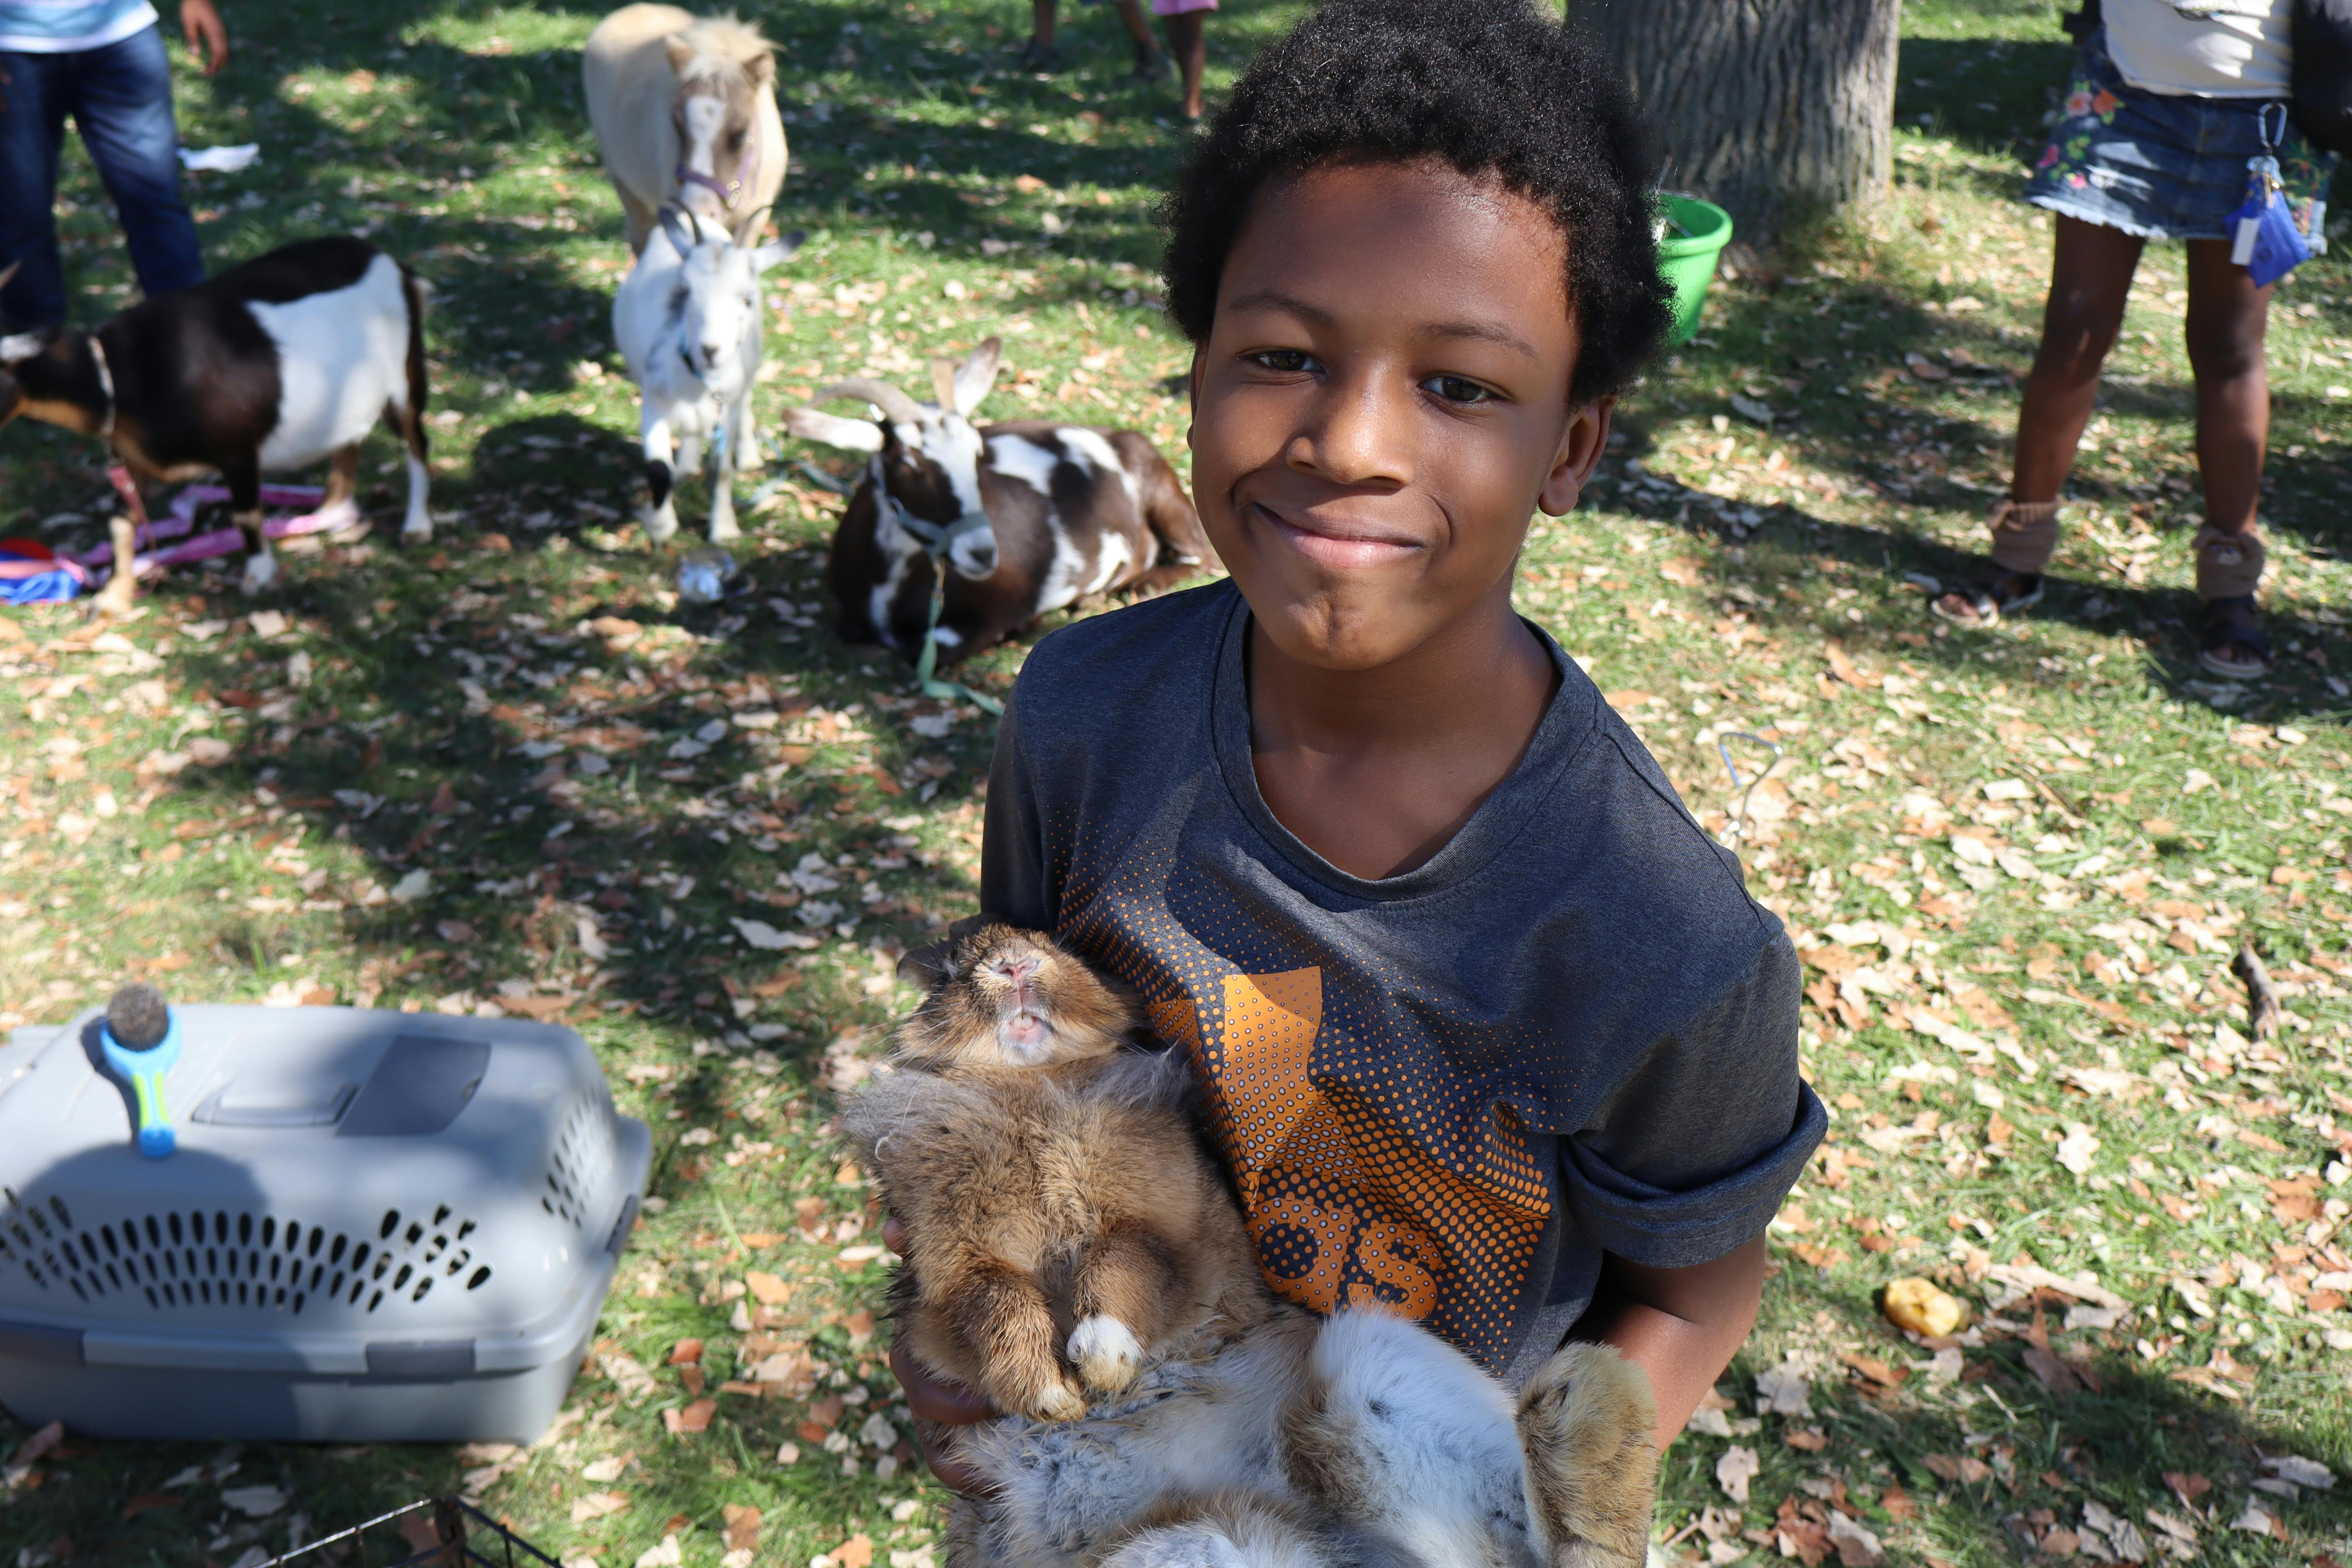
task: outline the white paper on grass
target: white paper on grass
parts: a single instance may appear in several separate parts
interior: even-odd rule
[[[763,921],[735,917],[730,921],[744,942],[756,948],[768,951],[791,949],[808,950],[819,946],[818,938],[780,930]]]
[[[191,149],[184,146],[178,149],[178,156],[184,169],[194,172],[239,173],[258,162],[259,149],[257,143]]]

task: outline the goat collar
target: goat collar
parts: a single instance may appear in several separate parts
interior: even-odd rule
[[[881,517],[911,536],[932,556],[945,559],[962,537],[993,525],[984,512],[967,513],[946,524],[937,523],[915,516],[890,494],[879,454],[869,459],[869,478]]]
[[[97,432],[99,438],[110,443],[115,427],[116,411],[115,389],[107,357],[99,336],[93,332],[87,338],[105,405]]]

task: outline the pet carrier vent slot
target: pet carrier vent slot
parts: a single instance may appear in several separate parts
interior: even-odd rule
[[[14,1264],[43,1291],[59,1287],[89,1305],[135,1295],[157,1310],[199,1307],[236,1307],[299,1314],[315,1299],[375,1312],[389,1299],[421,1303],[437,1280],[463,1279],[466,1290],[480,1289],[493,1276],[490,1265],[478,1261],[467,1242],[478,1226],[470,1218],[455,1223],[449,1205],[436,1205],[432,1225],[387,1210],[373,1239],[276,1215],[196,1210],[142,1214],[77,1229],[67,1204],[58,1196],[28,1205],[0,1188],[0,1269]]]
[[[610,1124],[602,1104],[591,1098],[577,1101],[559,1134],[551,1154],[541,1201],[544,1210],[585,1231],[593,1218],[588,1212],[589,1195],[595,1191],[603,1173],[610,1169],[614,1154]]]

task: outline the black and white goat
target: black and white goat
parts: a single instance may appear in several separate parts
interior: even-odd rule
[[[878,417],[855,420],[804,407],[786,412],[787,428],[803,439],[871,455],[866,477],[854,491],[833,542],[828,572],[844,639],[855,643],[880,642],[910,658],[919,656],[929,627],[937,554],[950,565],[936,632],[941,664],[989,647],[1039,616],[1090,595],[1137,587],[1156,591],[1217,566],[1213,550],[1173,468],[1140,433],[1033,420],[975,426],[969,417],[987,395],[1000,368],[1001,341],[991,337],[960,366],[943,359],[932,364],[936,402],[925,404],[887,383],[856,378],[825,387],[813,401],[856,396],[875,406]]]
[[[761,354],[760,274],[793,255],[804,237],[797,233],[755,249],[736,245],[725,228],[667,205],[614,300],[613,328],[629,375],[640,390],[640,434],[650,498],[639,518],[651,542],[664,543],[677,531],[673,493],[677,473],[701,468],[705,441],[714,456],[709,537],[715,542],[740,537],[731,489],[742,442],[752,429],[749,405]]]
[[[321,511],[360,516],[355,499],[362,441],[380,420],[396,431],[407,447],[408,498],[403,541],[430,538],[422,286],[412,272],[362,239],[340,236],[299,241],[246,262],[205,282],[129,307],[92,331],[54,330],[0,336],[0,426],[19,414],[100,437],[136,480],[178,480],[220,475],[245,542],[243,587],[252,594],[275,582],[278,568],[262,530],[260,475],[332,460]],[[108,609],[128,609],[132,593],[133,523],[120,517],[113,523],[115,574],[99,600]]]

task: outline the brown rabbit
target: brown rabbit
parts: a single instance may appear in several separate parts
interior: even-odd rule
[[[918,1358],[1014,1415],[955,1433],[952,1449],[986,1484],[951,1507],[948,1568],[1641,1568],[1654,1496],[1654,1412],[1646,1377],[1606,1345],[1567,1345],[1517,1395],[1419,1325],[1378,1310],[1347,1310],[1326,1321],[1274,1299],[1258,1272],[1236,1205],[1190,1130],[1185,1063],[1127,1045],[1138,1016],[1131,999],[1044,936],[992,924],[961,938],[928,973],[933,990],[895,1038],[896,1068],[857,1095],[845,1119],[907,1231],[908,1261],[893,1288],[895,1310]]]
[[[896,1036],[893,1071],[861,1092],[845,1118],[909,1240],[893,1305],[914,1354],[942,1375],[985,1394],[1002,1409],[1042,1420],[1074,1420],[1095,1396],[1123,1393],[1154,1350],[1201,1331],[1239,1332],[1271,1310],[1234,1204],[1183,1110],[1191,1081],[1182,1060],[1127,1044],[1139,1016],[1133,1000],[1044,936],[991,924],[958,939],[933,973],[933,989]]]

